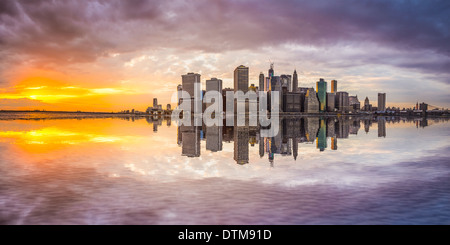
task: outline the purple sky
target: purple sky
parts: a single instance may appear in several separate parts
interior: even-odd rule
[[[257,84],[259,71],[267,74],[269,59],[274,62],[276,75],[291,74],[295,68],[299,73],[299,85],[312,87],[319,78],[338,80],[338,89],[357,95],[362,102],[366,96],[375,104],[378,92],[387,92],[387,106],[410,105],[423,101],[442,107],[450,107],[450,1],[269,1],[263,0],[241,1],[216,1],[212,0],[180,1],[105,1],[17,1],[1,0],[0,8],[0,93],[19,93],[17,89],[23,79],[33,73],[46,74],[50,77],[78,78],[69,81],[72,86],[87,88],[126,88],[129,93],[150,98],[144,102],[150,102],[152,97],[157,95],[162,103],[169,103],[171,93],[176,90],[176,85],[181,82],[181,75],[191,71],[201,73],[203,82],[213,76],[224,80],[224,86],[232,86],[232,71],[241,63],[250,67],[251,82]],[[20,104],[25,98],[0,97],[0,107],[5,100]]]

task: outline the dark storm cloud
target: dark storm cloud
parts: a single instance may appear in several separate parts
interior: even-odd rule
[[[109,53],[137,51],[143,49],[174,48],[180,51],[200,50],[207,52],[220,52],[234,50],[255,50],[263,47],[280,45],[286,43],[331,48],[341,45],[368,43],[403,51],[402,57],[408,60],[408,51],[424,50],[436,53],[440,58],[428,65],[435,72],[448,72],[450,51],[450,2],[444,1],[276,1],[261,0],[241,1],[146,1],[142,0],[124,1],[115,0],[69,1],[7,1],[0,2],[0,46],[4,53],[11,55],[24,53],[30,55],[31,59],[46,60],[57,63],[76,62],[91,62]],[[398,65],[402,67],[423,68],[423,62],[408,62]],[[368,50],[366,56],[376,60],[384,57]]]

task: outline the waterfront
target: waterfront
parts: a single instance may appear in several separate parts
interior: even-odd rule
[[[138,117],[45,119],[35,116],[33,120],[0,120],[0,223],[5,224],[450,224],[450,177],[449,144],[450,126],[448,119],[349,118],[290,117],[281,122],[280,135],[271,139],[260,139],[257,128],[240,129],[225,127],[214,131],[202,126],[183,130],[169,120],[157,117]],[[297,155],[294,160],[295,145],[297,145]]]

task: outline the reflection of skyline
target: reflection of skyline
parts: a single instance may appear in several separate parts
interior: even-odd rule
[[[260,158],[266,157],[272,166],[277,155],[284,156],[290,156],[295,160],[297,159],[299,150],[302,144],[314,144],[315,148],[321,152],[328,150],[338,150],[338,139],[343,139],[347,138],[351,135],[357,135],[361,127],[361,123],[363,124],[365,133],[368,133],[373,125],[377,125],[378,137],[386,137],[386,123],[392,123],[410,121],[397,117],[286,117],[280,119],[280,133],[273,137],[260,137],[260,127],[239,126],[233,127],[225,126],[221,127],[217,126],[208,127],[178,126],[178,145],[182,147],[182,155],[190,157],[200,157],[201,139],[206,137],[206,150],[213,152],[222,151],[223,142],[229,142],[233,141],[234,160],[239,164],[245,164],[250,162],[249,155],[249,145],[253,146],[258,143],[259,154]],[[416,122],[417,126],[427,127],[427,119],[422,119]]]

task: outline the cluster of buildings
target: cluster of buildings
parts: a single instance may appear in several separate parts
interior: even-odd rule
[[[295,69],[292,75],[283,74],[279,76],[275,75],[273,63],[271,63],[267,77],[261,72],[259,76],[259,85],[249,84],[249,68],[242,65],[236,67],[234,71],[234,88],[222,88],[222,79],[212,78],[206,81],[206,90],[199,90],[201,87],[201,75],[196,73],[188,73],[182,76],[182,84],[178,85],[177,89],[179,96],[179,105],[181,102],[181,91],[187,91],[191,97],[191,105],[192,111],[204,109],[209,106],[202,102],[203,95],[209,91],[217,91],[222,94],[223,102],[223,111],[226,111],[226,92],[231,91],[235,92],[240,91],[244,92],[255,91],[257,96],[259,91],[265,91],[268,95],[268,104],[267,108],[270,108],[270,96],[273,90],[279,92],[279,111],[286,114],[295,113],[306,113],[310,114],[321,113],[357,113],[361,111],[372,112],[376,111],[383,112],[386,110],[386,93],[378,93],[378,106],[374,108],[367,97],[364,102],[364,106],[362,108],[357,96],[352,96],[347,92],[337,90],[338,83],[337,80],[331,80],[331,91],[327,90],[327,82],[321,78],[316,83],[316,88],[312,87],[298,87],[298,75]]]
[[[201,153],[201,142],[206,143],[206,150],[213,152],[218,152],[223,150],[223,142],[233,142],[234,148],[234,160],[239,164],[244,164],[249,163],[249,157],[250,147],[254,147],[258,145],[260,158],[266,157],[272,165],[277,154],[282,157],[291,156],[296,160],[298,156],[300,144],[314,144],[319,151],[324,151],[325,149],[338,150],[338,140],[347,138],[352,134],[357,134],[362,126],[366,134],[375,123],[378,133],[378,137],[386,137],[386,122],[391,119],[387,117],[374,117],[370,116],[362,117],[325,117],[309,116],[307,117],[286,117],[280,119],[280,131],[275,137],[261,137],[260,131],[260,127],[238,126],[196,126],[178,126],[177,131],[177,143],[181,148],[183,156],[192,157],[200,157]]]

